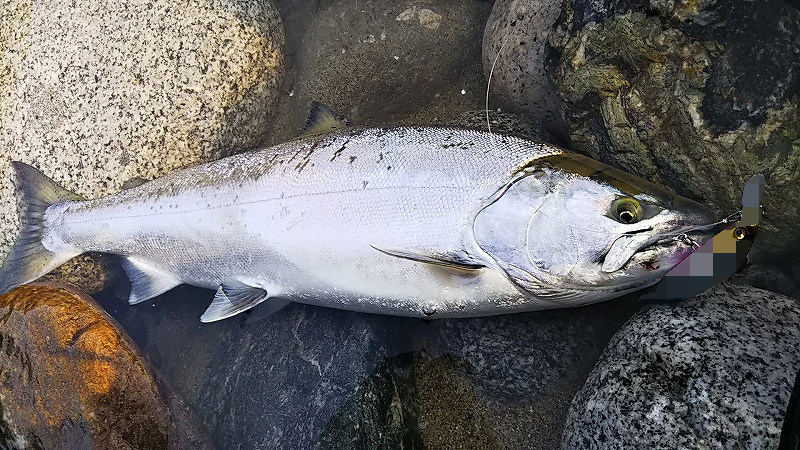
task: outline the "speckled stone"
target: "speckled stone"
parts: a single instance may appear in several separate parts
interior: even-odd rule
[[[0,408],[0,447],[7,449],[75,449],[120,450],[203,450],[212,448],[205,432],[184,404],[152,371],[147,362],[114,321],[89,297],[64,285],[37,285],[21,286],[0,297]]]
[[[497,0],[494,5],[483,35],[482,58],[484,72],[487,77],[492,74],[490,92],[502,106],[525,114],[538,127],[543,127],[563,139],[567,136],[566,126],[561,115],[557,91],[549,75],[546,61],[550,50],[547,43],[549,34],[561,11],[562,1]]]
[[[295,136],[305,123],[311,101],[320,101],[358,125],[412,124],[429,124],[449,118],[458,113],[482,107],[486,86],[480,67],[480,36],[491,6],[488,2],[447,0],[433,2],[424,0],[349,0],[320,2],[317,11],[309,11],[308,1],[281,1],[281,12],[291,18],[287,23],[288,47],[292,56],[284,94],[280,99],[276,119],[266,143],[272,144],[285,141]]]
[[[796,300],[756,288],[723,284],[695,298],[676,305],[659,305],[643,310],[628,322],[612,339],[584,386],[572,402],[563,437],[563,449],[676,448],[730,449],[735,448],[776,448],[780,437],[782,423],[800,361],[800,307]]]
[[[271,0],[147,1],[74,2],[12,0],[0,3],[0,129],[0,173],[9,174],[8,159],[30,163],[67,188],[89,198],[118,191],[124,181],[134,177],[151,179],[176,169],[255,146],[263,137],[283,75],[283,25]],[[17,224],[10,179],[1,184],[0,256],[6,254]]]

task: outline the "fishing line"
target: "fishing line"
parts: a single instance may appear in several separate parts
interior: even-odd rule
[[[512,37],[513,33],[506,36],[503,40],[500,47],[491,67],[487,82],[487,86],[485,98],[485,111],[487,123],[487,129],[489,133],[491,133],[491,130],[489,114],[489,97],[491,81],[493,76],[494,69],[505,46],[509,38]],[[490,140],[492,141],[492,145],[495,145],[494,140],[492,135],[490,134]]]

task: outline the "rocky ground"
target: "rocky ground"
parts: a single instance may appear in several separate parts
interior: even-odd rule
[[[178,435],[208,437],[219,448],[416,448],[626,448],[650,440],[656,448],[670,429],[676,441],[662,446],[769,447],[775,444],[800,360],[796,356],[800,290],[799,172],[800,138],[800,8],[787,1],[717,3],[567,0],[563,2],[419,0],[226,0],[211,2],[165,1],[94,3],[10,0],[0,6],[0,172],[7,174],[9,159],[31,163],[69,189],[90,198],[117,191],[131,178],[151,179],[182,167],[293,138],[304,125],[310,101],[321,101],[360,125],[443,123],[483,129],[488,76],[491,129],[559,144],[673,189],[726,215],[737,208],[743,182],[756,171],[767,175],[766,220],[752,252],[753,262],[727,285],[681,305],[645,308],[633,297],[576,309],[487,318],[426,322],[293,305],[252,324],[244,316],[204,325],[197,320],[214,293],[185,286],[132,308],[126,304],[128,283],[114,259],[95,254],[63,265],[49,280],[67,281],[94,295],[122,327],[105,319],[136,356],[119,364],[138,364],[139,385],[149,385],[162,373],[171,392],[137,400],[165,424],[171,402],[184,402],[200,420],[184,418]],[[3,422],[0,431],[7,448],[25,448],[24,439],[59,439],[55,429],[96,448],[128,448],[98,443],[106,428],[80,427],[83,412],[108,406],[87,394],[99,380],[77,377],[96,356],[70,354],[61,347],[34,347],[30,336],[54,333],[60,316],[89,314],[76,295],[32,290],[0,297],[7,318],[0,324]],[[14,409],[6,398],[52,401],[26,379],[54,380],[63,371],[77,396],[58,395],[61,408],[42,420],[43,409]],[[17,227],[11,180],[0,185],[0,255],[6,253]],[[131,429],[141,417],[128,416],[115,430]],[[54,297],[70,312],[52,313]]]

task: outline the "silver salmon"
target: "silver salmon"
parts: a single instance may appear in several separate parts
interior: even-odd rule
[[[576,306],[615,298],[654,284],[693,250],[680,235],[702,242],[712,235],[707,226],[717,220],[709,209],[637,177],[551,145],[484,132],[436,127],[350,128],[324,135],[310,136],[259,151],[245,153],[185,169],[105,197],[86,201],[63,189],[29,165],[12,163],[24,203],[20,235],[0,271],[0,289],[4,291],[34,280],[73,257],[87,251],[119,254],[132,286],[130,304],[145,301],[183,283],[217,290],[202,318],[203,323],[227,318],[262,303],[271,311],[293,302],[373,313],[430,318],[477,316]]]

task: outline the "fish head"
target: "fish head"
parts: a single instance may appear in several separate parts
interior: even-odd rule
[[[674,267],[694,251],[693,244],[700,244],[713,236],[718,229],[715,215],[707,207],[668,191],[652,183],[578,154],[563,154],[540,159],[521,170],[514,179],[500,190],[476,216],[473,229],[478,244],[517,286],[535,296],[563,291],[562,300],[573,306],[617,297],[655,284]]]

